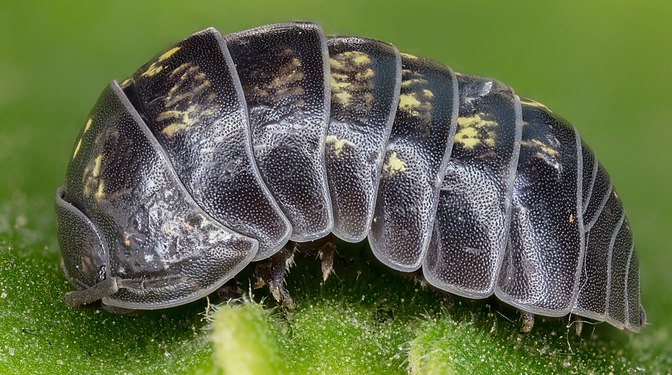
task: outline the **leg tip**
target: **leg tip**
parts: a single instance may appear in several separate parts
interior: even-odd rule
[[[321,267],[323,282],[325,282],[333,271],[333,267],[336,249],[336,244],[332,241],[327,241],[319,250],[319,257],[321,261]]]
[[[521,328],[521,332],[524,333],[530,333],[534,325],[534,314],[527,312],[521,311],[522,324]]]

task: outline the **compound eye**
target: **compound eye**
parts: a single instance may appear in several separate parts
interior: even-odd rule
[[[76,207],[65,200],[65,192],[62,187],[57,190],[56,197],[56,214],[58,239],[62,253],[62,268],[70,282],[79,289],[85,289],[93,286],[106,278],[106,274],[108,262],[108,252],[92,222]]]

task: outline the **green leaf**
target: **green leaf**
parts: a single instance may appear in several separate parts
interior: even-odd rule
[[[583,337],[577,338],[563,319],[539,319],[532,333],[521,334],[517,313],[494,299],[486,302],[469,301],[440,294],[411,276],[391,273],[372,258],[367,247],[342,245],[333,276],[323,284],[318,261],[310,256],[298,256],[287,281],[298,308],[292,310],[280,309],[264,290],[250,290],[253,281],[246,272],[239,279],[244,288],[258,294],[243,304],[224,304],[213,313],[214,307],[205,300],[177,309],[124,316],[93,309],[69,309],[62,302],[62,294],[69,289],[58,268],[58,255],[50,237],[44,237],[33,225],[49,225],[45,222],[30,222],[50,206],[50,202],[29,202],[20,198],[16,204],[4,204],[0,213],[3,233],[0,237],[0,373],[39,373],[46,368],[52,373],[124,372],[137,374],[172,373],[217,373],[221,370],[228,374],[305,373],[359,374],[364,373],[521,373],[589,373],[664,372],[672,366],[667,331],[651,327],[636,335],[623,333],[605,324],[585,327]]]
[[[277,331],[270,321],[269,313],[260,306],[251,302],[241,306],[225,305],[217,310],[214,315],[213,331],[211,336],[214,343],[214,357],[217,364],[226,374],[239,374],[243,375],[279,373],[284,366],[285,360],[280,352],[280,344]]]
[[[246,357],[263,358],[264,370],[253,373],[280,373],[311,374],[412,373],[416,374],[473,373],[573,373],[577,374],[665,372],[672,364],[672,357],[662,349],[666,338],[656,337],[652,329],[638,335],[627,334],[605,324],[586,326],[582,337],[575,337],[573,326],[567,326],[567,319],[538,319],[532,333],[520,333],[520,323],[516,311],[492,300],[485,302],[474,302],[442,295],[412,278],[387,272],[368,255],[366,247],[349,247],[341,244],[341,263],[336,269],[337,273],[323,285],[320,278],[318,261],[308,257],[299,257],[288,279],[288,288],[295,292],[296,310],[269,308],[253,302],[223,307],[214,315],[214,336],[216,344],[227,336],[227,343],[214,347],[219,364],[246,363]],[[251,352],[241,356],[244,347]]]

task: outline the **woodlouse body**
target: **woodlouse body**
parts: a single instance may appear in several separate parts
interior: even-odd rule
[[[101,300],[104,305],[128,309],[159,309],[183,304],[210,294],[251,262],[269,258],[291,241],[308,242],[332,233],[350,243],[367,238],[376,257],[387,266],[407,273],[421,268],[429,284],[460,296],[480,299],[493,295],[525,312],[549,316],[573,314],[607,322],[622,329],[638,331],[646,320],[639,298],[639,268],[627,219],[609,177],[574,129],[541,104],[516,96],[510,88],[497,81],[458,73],[429,60],[399,53],[391,44],[354,37],[325,37],[317,26],[306,22],[266,26],[223,37],[212,28],[188,37],[151,61],[120,85],[114,82],[103,91],[75,146],[64,185],[56,195],[59,239],[63,254],[62,269],[78,290],[65,295],[70,306]]]

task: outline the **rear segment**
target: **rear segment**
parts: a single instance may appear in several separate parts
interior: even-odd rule
[[[621,202],[606,172],[584,143],[584,167],[591,170],[590,174],[584,172],[583,184],[589,188],[583,199],[586,252],[579,283],[578,293],[572,313],[600,321],[606,321],[619,328],[637,332],[645,323],[645,315],[640,303],[639,278],[639,268],[632,238],[631,230]]]

